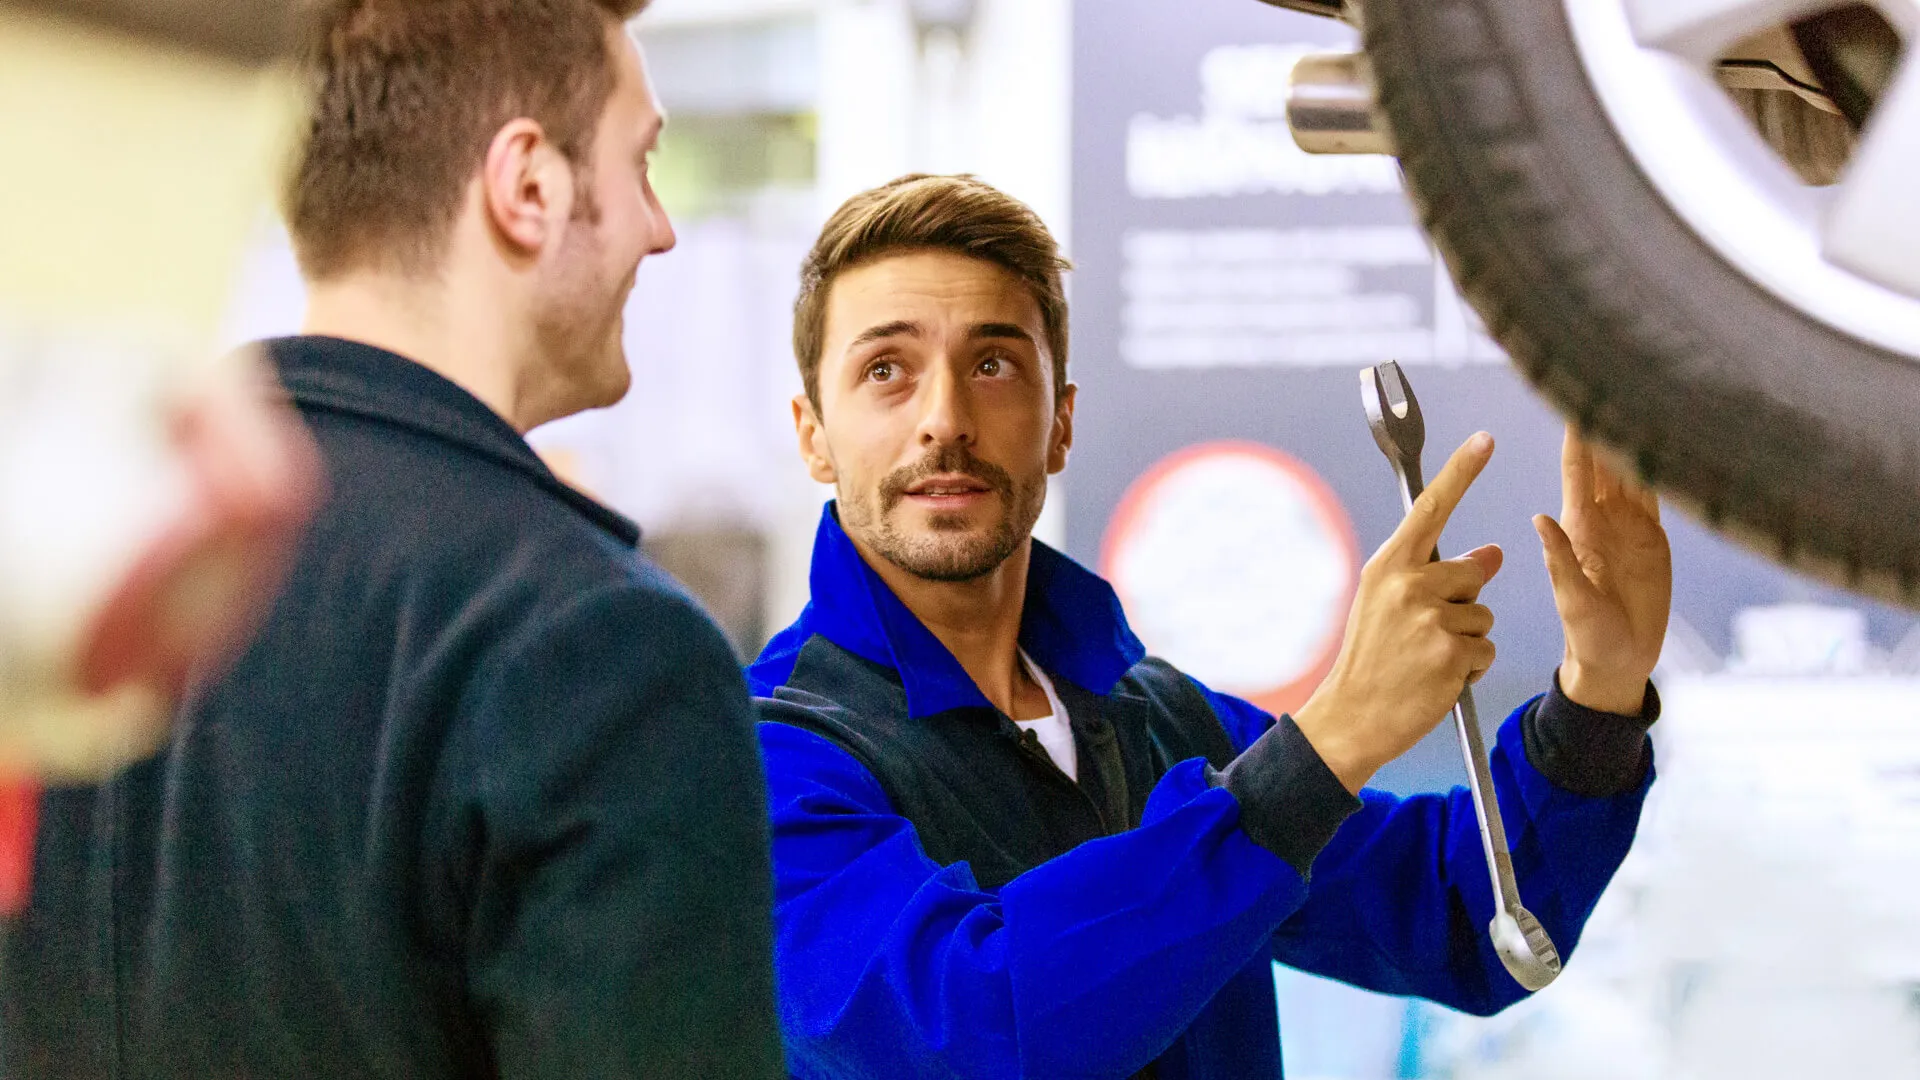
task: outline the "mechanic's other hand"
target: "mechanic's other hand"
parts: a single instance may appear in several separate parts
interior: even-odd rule
[[[1491,457],[1494,442],[1482,432],[1457,449],[1392,536],[1363,567],[1340,653],[1325,681],[1293,719],[1344,786],[1356,793],[1379,768],[1408,750],[1443,720],[1466,684],[1477,679],[1492,665],[1496,650],[1487,637],[1495,619],[1477,600],[1482,587],[1499,571],[1503,557],[1499,547],[1488,545],[1451,561],[1429,562],[1449,517]]]
[[[1668,623],[1672,593],[1672,560],[1656,494],[1610,468],[1569,428],[1563,446],[1563,508],[1560,522],[1542,514],[1535,518],[1564,631],[1566,650],[1560,674],[1562,690],[1576,703],[1603,712],[1638,716],[1643,710],[1647,682],[1659,658]]]

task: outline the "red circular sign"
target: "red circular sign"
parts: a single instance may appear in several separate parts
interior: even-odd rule
[[[1148,648],[1213,689],[1245,698],[1276,714],[1299,708],[1319,685],[1337,657],[1357,581],[1360,557],[1349,517],[1330,487],[1309,467],[1279,450],[1251,442],[1219,441],[1188,447],[1156,463],[1130,486],[1111,519],[1102,545],[1101,568],[1121,599],[1136,633]]]

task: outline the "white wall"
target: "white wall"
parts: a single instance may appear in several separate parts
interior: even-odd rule
[[[855,192],[913,170],[972,172],[1031,204],[1054,231],[1066,242],[1070,178],[1070,6],[1068,0],[979,0],[973,31],[954,41],[937,34],[918,41],[907,0],[820,0],[820,195],[824,213]]]
[[[655,0],[638,21],[643,33],[648,27],[672,27],[694,25],[713,25],[810,13],[819,6],[819,0]]]

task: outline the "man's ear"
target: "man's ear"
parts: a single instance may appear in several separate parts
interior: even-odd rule
[[[1077,385],[1069,383],[1064,389],[1057,404],[1050,440],[1047,469],[1050,475],[1057,475],[1065,469],[1073,439],[1073,417],[1077,394]]]
[[[494,234],[517,255],[536,257],[571,214],[575,196],[574,171],[537,122],[521,117],[500,128],[489,145],[479,178],[482,206]]]
[[[792,405],[800,454],[813,480],[822,484],[836,484],[837,478],[822,426],[810,400],[804,393],[793,397]]]

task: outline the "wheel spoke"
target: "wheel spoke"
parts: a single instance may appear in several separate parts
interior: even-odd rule
[[[1668,52],[1699,64],[1712,63],[1740,39],[1829,5],[1833,0],[1625,0],[1635,37],[1644,46]]]
[[[1908,62],[1877,106],[1846,170],[1824,224],[1823,252],[1832,262],[1908,295],[1920,297],[1920,197],[1916,197],[1916,177],[1920,177],[1920,64]]]

